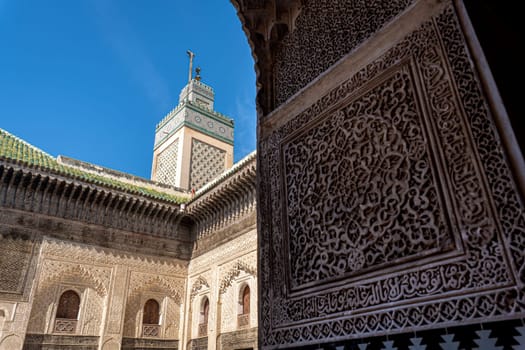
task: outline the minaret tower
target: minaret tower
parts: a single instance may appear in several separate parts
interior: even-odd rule
[[[196,68],[196,76],[193,78],[192,71],[194,53],[188,50],[187,52],[190,59],[188,79],[188,83],[182,90],[179,97],[179,104],[156,126],[152,171],[152,180],[187,190],[196,190],[233,165],[233,119],[214,111],[214,92],[212,88],[201,81],[200,68]]]

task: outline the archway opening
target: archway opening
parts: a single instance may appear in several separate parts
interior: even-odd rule
[[[142,333],[143,337],[158,337],[160,333],[160,306],[158,302],[154,299],[148,299],[144,305],[143,312]]]
[[[203,337],[207,336],[208,332],[208,328],[209,308],[210,304],[209,303],[209,299],[206,297],[204,297],[201,302],[198,330],[198,335],[199,337]]]
[[[55,321],[54,332],[57,333],[75,333],[77,327],[78,319],[80,308],[80,303],[81,299],[78,293],[72,290],[67,290],[61,294],[58,304],[57,309]]]
[[[240,290],[239,297],[238,313],[237,320],[238,328],[249,327],[250,323],[250,289],[248,285],[244,285]]]

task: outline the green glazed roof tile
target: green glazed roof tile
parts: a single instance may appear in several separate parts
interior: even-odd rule
[[[68,176],[102,186],[113,188],[133,194],[138,194],[153,198],[180,204],[188,201],[190,199],[183,196],[177,196],[173,194],[160,191],[154,188],[150,188],[145,186],[135,185],[117,180],[113,178],[95,174],[61,164],[57,160],[56,158],[32,145],[10,133],[0,128],[0,158],[8,159],[22,162],[28,165],[39,167],[45,170],[49,170],[63,175]]]

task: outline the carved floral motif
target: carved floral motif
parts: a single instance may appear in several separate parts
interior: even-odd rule
[[[192,300],[195,297],[201,289],[206,288],[210,288],[209,284],[205,278],[201,276],[200,276],[193,282],[190,294]]]
[[[241,273],[243,271],[255,277],[257,272],[254,267],[250,266],[244,262],[239,260],[240,261],[236,261],[229,271],[222,277],[219,288],[219,294],[223,294],[226,292],[227,288],[231,286],[233,282]]]
[[[445,219],[436,188],[436,181],[431,170],[431,162],[425,142],[423,125],[418,115],[415,92],[408,67],[402,66],[379,85],[352,102],[325,116],[323,121],[300,133],[290,141],[284,143],[282,150],[287,202],[287,223],[290,246],[292,287],[313,282],[322,283],[331,277],[351,275],[389,264],[405,261],[411,257],[432,254],[453,249],[452,234],[445,224]]]
[[[275,76],[275,106],[280,105],[346,54],[362,43],[411,4],[415,0],[377,0],[372,2],[353,0],[347,0],[341,3],[327,0],[309,1],[303,8],[296,20],[296,29],[284,38],[276,52],[274,72]]]
[[[525,313],[523,283],[525,266],[524,213],[491,116],[476,78],[452,5],[444,10],[322,98],[260,141],[259,167],[262,178],[259,204],[261,221],[260,274],[262,309],[271,311],[261,314],[262,348],[314,343],[356,334],[360,336],[385,334],[406,329],[419,329],[444,323],[482,320],[487,317]],[[374,155],[380,155],[379,162],[391,160],[384,168],[377,165]],[[294,287],[309,286],[307,291],[295,295]],[[381,227],[381,235],[374,235],[371,227]],[[376,258],[366,250],[384,252]],[[417,263],[405,264],[407,258],[418,259]],[[397,196],[398,201],[389,202],[389,195]],[[330,289],[325,284],[337,281]],[[372,270],[384,266],[390,269]],[[318,286],[317,277],[324,283]]]

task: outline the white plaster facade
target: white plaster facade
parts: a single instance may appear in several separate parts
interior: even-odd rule
[[[247,285],[250,289],[250,322],[248,328],[257,327],[257,280],[256,276],[257,256],[257,232],[254,226],[249,231],[223,245],[217,247],[190,261],[188,275],[187,293],[190,297],[186,299],[188,312],[186,316],[187,332],[186,339],[188,340],[200,337],[198,332],[202,302],[204,298],[208,298],[210,302],[210,307],[208,323],[208,350],[217,349],[217,340],[221,333],[233,332],[243,328],[238,325],[239,295],[241,288]]]
[[[167,205],[150,198],[125,198],[130,194],[118,193],[117,189],[82,187],[82,182],[67,182],[39,195],[38,188],[33,192],[12,187],[0,187],[4,205],[0,207],[0,239],[2,275],[0,279],[0,350],[35,349],[45,346],[50,349],[71,345],[84,350],[101,349],[105,350],[142,348],[146,344],[150,348],[201,349],[195,345],[203,337],[198,335],[199,303],[205,295],[209,298],[210,306],[206,348],[219,350],[222,334],[249,330],[252,343],[256,345],[257,311],[256,249],[257,245],[254,198],[255,186],[255,154],[252,154],[202,189],[184,206]],[[68,332],[56,327],[58,306],[62,293],[72,291],[81,298],[77,319],[68,321]],[[145,304],[151,298],[159,304],[159,320],[154,337],[144,334],[143,316]],[[250,289],[249,324],[238,328],[237,319],[240,288],[247,285]],[[105,169],[85,169],[90,165],[68,159],[64,165],[115,181],[119,180],[119,174],[107,174]],[[27,173],[35,177],[49,176],[45,169],[38,169],[39,173]],[[161,185],[152,182],[151,189],[159,192],[164,189]],[[221,199],[227,205],[217,206],[214,200]],[[148,223],[145,216],[157,218]],[[5,293],[7,287],[13,288],[13,293]],[[43,203],[38,209],[35,203]],[[50,183],[59,183],[51,178]]]

